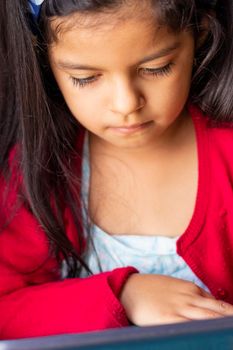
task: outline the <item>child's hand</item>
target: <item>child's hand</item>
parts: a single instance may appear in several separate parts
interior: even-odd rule
[[[154,325],[179,322],[191,320],[200,320],[233,315],[233,306],[225,302],[217,300],[215,298],[193,283],[168,276],[144,274],[133,274],[128,279],[121,293],[121,301],[126,311],[129,320],[134,324],[139,326]]]

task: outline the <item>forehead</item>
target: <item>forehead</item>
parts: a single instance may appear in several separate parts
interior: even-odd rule
[[[143,22],[144,29],[147,26],[150,32],[158,30],[155,15],[156,11],[154,6],[151,6],[151,0],[118,0],[117,5],[112,8],[103,9],[96,12],[76,12],[68,16],[52,17],[49,22],[49,32],[53,35],[48,35],[52,41],[51,43],[54,47],[57,44],[62,44],[69,39],[70,40],[75,36],[80,40],[91,40],[93,36],[101,38],[106,37],[110,34],[116,32],[116,29],[123,28],[125,23],[136,25],[140,22]],[[118,34],[120,36],[120,29]]]
[[[152,6],[152,0],[119,0],[117,1],[113,1],[111,6],[102,6],[97,10],[78,11],[66,16],[56,17],[50,18],[50,26],[54,35],[53,38],[61,39],[62,34],[75,28],[88,28],[94,30],[96,30],[113,27],[117,25],[121,22],[133,19],[146,20],[148,23],[154,21],[155,15],[157,11],[155,5]]]
[[[76,13],[73,17],[68,18],[68,28],[64,18],[55,18],[51,24],[53,30],[60,27],[60,31],[57,36],[57,40],[52,43],[49,47],[49,52],[51,59],[64,60],[68,60],[75,62],[88,63],[93,66],[102,63],[107,64],[111,61],[111,64],[125,62],[131,65],[140,60],[144,56],[149,55],[155,49],[161,50],[165,47],[174,45],[178,38],[168,28],[160,26],[156,19],[156,15],[151,11],[151,7],[147,7],[143,6],[139,12],[139,7],[126,11],[126,8],[119,9],[119,13],[110,14],[109,13],[84,15]],[[61,30],[64,25],[66,30]]]

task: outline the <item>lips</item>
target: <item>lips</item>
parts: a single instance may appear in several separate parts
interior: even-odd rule
[[[139,124],[135,124],[127,126],[121,126],[117,128],[129,129],[132,129],[137,128],[147,123],[137,123]]]
[[[124,125],[117,127],[111,127],[111,129],[119,133],[126,134],[132,133],[143,130],[144,129],[148,127],[154,122],[152,121],[146,121],[148,122],[134,124],[132,125]]]

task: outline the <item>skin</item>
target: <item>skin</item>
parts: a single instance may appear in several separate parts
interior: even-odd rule
[[[93,29],[85,28],[75,28],[61,35],[58,42],[50,47],[49,53],[51,66],[56,79],[66,101],[72,113],[78,121],[95,136],[96,142],[101,143],[106,147],[115,146],[115,153],[120,148],[131,150],[140,149],[140,152],[147,152],[148,147],[153,148],[160,142],[167,139],[167,135],[176,125],[175,121],[184,113],[183,109],[188,96],[193,63],[194,43],[191,33],[183,32],[177,35],[168,32],[167,28],[160,28],[143,21],[131,19],[112,28],[105,25],[102,29],[93,33]],[[179,46],[164,56],[139,65],[139,62],[151,55],[159,54],[163,49]],[[70,69],[61,65],[65,62],[94,67],[99,69]],[[150,123],[147,128],[141,128],[128,132],[122,128]],[[94,79],[87,85],[82,87],[72,78],[81,79]],[[53,26],[59,25],[54,21]],[[155,69],[154,74],[149,70]]]
[[[72,29],[61,31],[56,42],[51,44],[48,51],[51,68],[67,104],[75,118],[89,131],[91,170],[91,177],[89,205],[91,220],[110,234],[139,234],[154,235],[162,232],[166,236],[176,236],[185,230],[192,216],[196,196],[198,175],[197,170],[196,140],[192,121],[185,107],[189,92],[192,72],[195,45],[192,33],[185,31],[178,34],[171,33],[168,28],[160,27],[151,16],[150,8],[136,9],[124,7],[109,19],[107,15],[99,15],[100,22],[96,28],[91,27],[92,16],[83,17],[76,13],[76,19],[87,24],[81,26],[75,25]],[[229,304],[216,300],[210,295],[192,283],[167,276],[133,274],[125,283],[120,298],[130,321],[137,325],[147,325],[219,317],[233,314],[233,307]],[[64,19],[55,18],[51,24],[53,31],[59,25],[64,27]],[[124,20],[124,13],[132,15]]]
[[[101,24],[94,31],[87,21],[86,26],[77,26],[59,35],[58,40],[49,47],[50,63],[57,82],[72,113],[89,132],[90,136],[91,170],[90,199],[89,207],[92,220],[107,232],[115,234],[134,233],[152,235],[157,232],[168,236],[177,235],[184,231],[190,220],[195,203],[197,180],[196,149],[193,126],[186,110],[185,105],[189,92],[194,52],[194,41],[191,33],[185,31],[176,36],[165,28],[159,27],[150,16],[150,10],[146,20],[137,13],[126,21],[117,19],[111,25]],[[93,69],[70,69],[68,64],[89,66]],[[75,79],[86,79],[90,84],[80,87]],[[54,29],[60,25],[59,18],[51,22]],[[157,57],[143,63],[138,63],[152,55]],[[174,216],[178,205],[180,209],[179,215]],[[184,173],[182,163],[188,164]],[[176,170],[182,168],[182,174]],[[169,200],[166,193],[169,189]],[[169,214],[171,220],[166,219]],[[182,186],[179,182],[182,177]]]

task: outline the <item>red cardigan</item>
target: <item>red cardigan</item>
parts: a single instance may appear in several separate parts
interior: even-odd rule
[[[61,280],[60,275],[60,268],[55,259],[48,258],[48,243],[45,235],[33,217],[25,208],[21,207],[10,223],[0,235],[0,339],[9,339],[88,331],[127,326],[128,322],[124,309],[118,299],[119,294],[123,285],[130,274],[137,271],[129,266],[83,279],[78,278]],[[206,120],[195,107],[190,108],[196,130],[199,164],[199,182],[194,213],[189,225],[177,242],[177,251],[209,289],[215,297],[223,299],[233,304],[233,132],[232,128],[208,128]],[[77,232],[68,209],[65,213],[66,230],[67,234],[78,251]],[[6,207],[0,209],[7,212],[14,201],[15,194],[12,190]],[[4,188],[4,180],[0,185]]]

